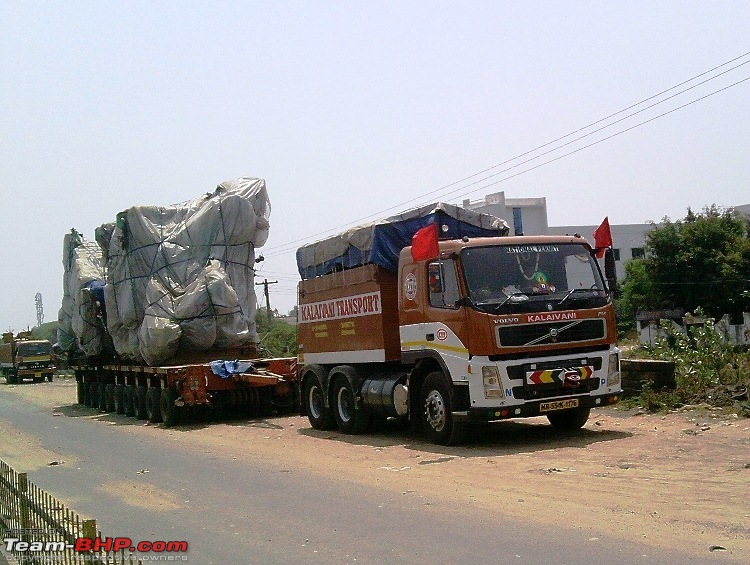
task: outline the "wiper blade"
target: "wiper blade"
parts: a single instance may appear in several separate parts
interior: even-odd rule
[[[592,289],[576,288],[567,292],[563,298],[559,301],[558,305],[560,305],[568,299],[572,297],[577,293],[581,293],[582,292],[587,293],[596,292],[597,289]],[[585,297],[580,297],[583,298]]]
[[[528,295],[522,292],[514,292],[507,295],[505,299],[497,306],[500,307],[504,305],[509,301],[520,303],[528,300]]]
[[[507,295],[505,299],[498,302],[499,299],[495,299],[481,302],[474,302],[474,305],[478,307],[491,308],[497,311],[510,301],[514,303],[520,303],[528,300],[528,295],[522,292],[514,292],[514,293]]]

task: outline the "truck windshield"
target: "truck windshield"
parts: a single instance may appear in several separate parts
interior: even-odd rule
[[[27,357],[43,355],[49,355],[51,351],[51,344],[48,342],[37,342],[35,343],[20,343],[17,348],[18,354],[24,357]]]
[[[605,287],[597,264],[587,248],[580,244],[511,245],[465,248],[460,254],[470,301],[478,310],[494,313],[587,308],[605,305],[608,299]]]

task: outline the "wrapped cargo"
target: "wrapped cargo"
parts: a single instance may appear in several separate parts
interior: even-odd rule
[[[163,207],[151,206],[135,206],[120,213],[110,235],[108,228],[98,230],[97,236],[108,257],[105,296],[107,308],[107,325],[117,353],[124,359],[151,364],[159,364],[178,355],[179,351],[242,348],[258,342],[255,324],[256,301],[254,286],[255,249],[265,244],[269,229],[270,204],[263,179],[244,177],[220,184],[214,192],[180,205]]]
[[[433,203],[371,223],[355,227],[325,239],[300,247],[297,252],[298,269],[302,280],[371,263],[393,272],[397,269],[399,253],[405,247],[411,245],[412,236],[420,229],[432,224],[440,225],[440,239],[459,239],[464,236],[473,237],[507,235],[509,228],[505,221],[494,216],[477,212],[446,203]]]
[[[62,350],[71,352],[79,348],[86,356],[95,356],[101,353],[107,341],[103,306],[104,264],[101,250],[97,243],[87,241],[74,228],[64,237],[63,256],[64,273],[63,278],[63,298],[58,317],[58,344]]]

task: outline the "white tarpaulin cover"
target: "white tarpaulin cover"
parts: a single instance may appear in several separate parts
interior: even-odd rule
[[[74,229],[64,236],[63,255],[64,274],[63,279],[63,296],[62,305],[58,315],[58,344],[65,352],[79,348],[88,356],[98,355],[104,346],[107,338],[102,313],[94,291],[91,287],[102,286],[104,277],[104,266],[101,248],[94,242],[87,241]]]
[[[100,336],[111,340],[118,355],[125,360],[158,365],[185,351],[240,348],[259,342],[255,324],[256,302],[254,284],[255,249],[265,244],[269,229],[270,205],[264,179],[243,177],[220,184],[213,192],[179,205],[169,206],[134,206],[117,215],[116,223],[102,225],[96,232],[97,244],[84,242],[78,234],[66,236],[64,254],[66,266],[63,305],[60,311],[59,344],[66,350],[73,350],[77,338],[78,345],[87,356],[99,355],[103,348],[92,339],[86,315],[77,322],[75,312],[89,308],[105,317],[109,335],[101,328]],[[96,285],[96,279],[106,279],[103,293],[87,287]],[[106,263],[106,278],[102,267]]]
[[[265,244],[269,229],[270,205],[264,179],[243,177],[219,185],[214,192],[179,205],[165,207],[135,206],[119,214],[108,245],[107,284],[105,288],[108,328],[118,354],[123,358],[152,365],[162,363],[182,350],[230,349],[259,342],[255,326],[256,300],[254,286],[255,249]]]

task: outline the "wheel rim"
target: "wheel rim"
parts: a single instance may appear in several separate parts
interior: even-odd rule
[[[342,422],[347,422],[351,420],[353,411],[353,403],[351,397],[348,393],[346,386],[341,386],[338,391],[337,398],[337,405],[339,416]]]
[[[433,389],[428,394],[425,401],[425,414],[426,420],[429,425],[434,431],[438,432],[442,431],[446,423],[446,417],[445,406],[443,398],[439,391]]]
[[[308,408],[311,416],[315,419],[319,419],[323,412],[323,399],[319,388],[315,383],[309,388],[308,399]]]

